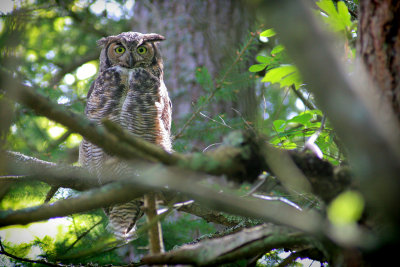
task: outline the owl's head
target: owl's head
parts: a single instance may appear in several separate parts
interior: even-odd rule
[[[99,40],[97,44],[102,47],[100,58],[100,71],[103,71],[110,67],[119,66],[126,68],[135,68],[140,67],[148,69],[158,69],[162,73],[162,59],[159,50],[155,43],[166,39],[162,36],[154,33],[144,34],[136,32],[124,32],[118,35],[105,37]]]

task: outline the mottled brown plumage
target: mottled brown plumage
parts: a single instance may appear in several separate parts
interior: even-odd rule
[[[102,48],[100,59],[100,68],[98,76],[92,85],[87,96],[86,117],[100,125],[101,119],[106,118],[118,124],[132,133],[148,141],[159,145],[167,151],[171,151],[170,129],[171,125],[171,103],[163,79],[163,65],[160,53],[155,43],[164,40],[163,36],[156,34],[143,34],[135,32],[127,32],[101,39],[97,42]],[[101,183],[106,182],[108,177],[104,177],[102,169],[107,167],[107,171],[112,171],[114,175],[130,174],[135,175],[134,169],[130,168],[123,162],[114,160],[101,149],[84,139],[80,148],[80,161],[82,165],[98,176]],[[131,239],[135,237],[135,223],[142,215],[142,200],[138,199],[122,204],[109,207],[106,211],[110,221],[109,226],[119,238]]]

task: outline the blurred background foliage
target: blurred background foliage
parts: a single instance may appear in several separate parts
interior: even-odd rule
[[[16,0],[1,2],[0,35],[0,55],[1,67],[15,72],[20,79],[53,101],[77,113],[83,113],[88,89],[97,72],[99,51],[95,42],[102,37],[126,31],[138,31],[157,32],[166,36],[168,40],[160,44],[165,62],[165,81],[173,103],[173,118],[174,150],[184,153],[212,149],[219,145],[226,134],[237,129],[251,129],[268,137],[273,145],[286,149],[303,149],[308,138],[320,130],[315,143],[323,157],[335,165],[343,163],[345,154],[332,128],[314,101],[296,68],[292,63],[274,30],[259,24],[256,17],[247,10],[245,1],[158,1],[109,0],[75,1]],[[128,246],[120,246],[106,230],[106,219],[101,209],[91,212],[29,225],[25,227],[11,227],[0,230],[2,241],[8,252],[20,257],[45,258],[53,262],[75,263],[122,264],[133,260],[138,261],[141,255],[146,254],[147,239],[145,233]],[[58,163],[77,164],[79,144],[82,138],[59,124],[36,114],[22,105],[11,103],[12,112],[0,116],[10,115],[4,148],[42,159]],[[321,0],[314,6],[315,14],[325,26],[340,37],[337,47],[350,69],[355,51],[357,1],[336,2]],[[188,214],[172,213],[162,224],[166,250],[192,241],[203,235],[214,233],[220,227]],[[1,196],[0,208],[4,210],[30,207],[42,204],[50,187],[43,182],[12,184],[7,194]],[[279,261],[280,250],[275,250],[259,261],[259,266],[270,266]],[[51,201],[72,196],[77,193],[68,189],[60,189]],[[14,260],[0,255],[0,265],[12,265]],[[268,187],[268,194],[282,196],[283,192]],[[344,201],[348,204],[354,201],[360,206],[358,198],[346,197]],[[303,198],[303,205],[311,205],[314,200]],[[329,216],[340,217],[333,206]],[[0,94],[0,101],[6,101]]]

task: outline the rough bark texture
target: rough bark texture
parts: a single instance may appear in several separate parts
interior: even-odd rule
[[[248,31],[252,29],[253,18],[245,7],[242,1],[225,0],[221,1],[193,1],[189,0],[175,1],[136,1],[135,6],[134,21],[131,30],[145,32],[155,32],[163,34],[166,38],[161,47],[164,59],[165,82],[173,100],[174,110],[173,114],[174,118],[179,118],[191,112],[191,104],[197,101],[197,98],[206,92],[196,83],[195,74],[198,67],[206,67],[213,78],[221,76],[229,63],[236,55],[235,51],[243,44],[249,35]],[[243,90],[243,96],[238,97],[239,104],[242,108],[241,113],[252,113],[244,110],[249,107],[253,109],[256,99],[254,91]],[[228,105],[217,105],[213,107],[216,112],[233,112]]]
[[[358,55],[365,67],[370,78],[378,89],[379,93],[390,101],[394,113],[400,123],[400,2],[396,0],[381,0],[377,1],[371,0],[360,1],[360,15],[358,28],[359,30],[358,36],[357,51]],[[400,244],[398,227],[396,227],[383,236],[380,245],[373,251],[366,256],[366,261],[372,266],[379,265],[383,258],[387,259],[392,258],[391,252],[398,248]],[[391,214],[399,214],[398,210],[392,209]],[[400,218],[396,216],[395,224],[399,225]],[[375,178],[380,182],[380,177]],[[397,203],[398,199],[393,201]]]
[[[362,60],[371,78],[384,95],[390,100],[395,113],[400,122],[400,29],[400,2],[396,0],[383,0],[377,1],[368,0],[360,2],[360,6],[359,35],[357,51],[359,56]]]

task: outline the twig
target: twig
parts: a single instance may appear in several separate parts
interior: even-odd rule
[[[16,256],[10,253],[6,252],[6,251],[2,243],[1,238],[0,239],[0,254],[2,254],[18,261],[26,262],[38,264],[42,264],[48,266],[59,267],[64,266],[66,265],[51,263],[45,260],[33,260]]]
[[[157,199],[155,193],[151,192],[144,196],[144,204],[146,219],[149,225],[148,228],[149,242],[150,250],[149,248],[150,254],[158,254],[164,252],[164,247],[162,231],[161,226],[159,220],[154,220],[157,216]],[[154,221],[151,226],[149,223]]]
[[[241,51],[238,53],[236,58],[229,68],[225,73],[221,79],[222,80],[219,80],[214,89],[207,98],[197,109],[185,123],[181,129],[175,136],[174,138],[175,140],[179,138],[183,135],[183,133],[189,125],[195,118],[206,105],[223,86],[227,77],[233,69],[233,68],[241,59],[246,50],[247,50],[253,41],[258,35],[252,32],[251,36]]]
[[[230,126],[226,124],[224,120],[221,120],[224,122],[222,123],[217,121],[213,119],[205,114],[201,112],[199,112],[200,115],[212,121],[225,127],[227,127],[231,129],[233,128],[231,127]],[[221,117],[219,118],[223,119]]]
[[[279,201],[283,203],[287,204],[301,211],[302,209],[296,204],[283,197],[273,197],[262,195],[256,194],[252,194],[252,196],[258,198],[269,201]]]
[[[53,149],[57,147],[62,143],[67,140],[70,135],[72,134],[72,132],[71,130],[67,130],[63,135],[56,140],[50,143],[46,150],[47,152],[51,152]]]
[[[88,234],[97,226],[102,222],[102,219],[100,220],[95,224],[79,236],[65,251],[64,254],[65,254],[74,247],[77,242],[78,242],[84,237]]]
[[[44,203],[48,203],[58,190],[60,188],[57,186],[52,186],[48,192],[47,191],[46,197]]]
[[[265,182],[267,178],[270,175],[265,172],[263,172],[263,173],[259,175],[258,180],[259,180],[256,185],[251,188],[249,192],[248,192],[244,195],[242,196],[249,196],[256,192]]]
[[[320,149],[315,143],[315,142],[322,132],[324,128],[326,120],[326,116],[323,116],[321,121],[321,125],[317,131],[311,136],[308,139],[305,143],[305,145],[303,151],[303,152],[307,150],[307,149],[314,153],[318,158],[322,159],[323,155],[322,151]]]
[[[306,107],[307,107],[311,110],[313,110],[317,109],[315,105],[310,101],[304,97],[304,95],[298,90],[300,89],[296,89],[294,85],[292,85],[289,87],[293,90],[291,91],[294,92],[299,99],[300,97],[300,99]]]
[[[283,267],[290,266],[288,265],[296,260],[296,259],[301,258],[307,258],[320,261],[321,262],[325,262],[326,260],[322,252],[314,248],[310,247],[306,247],[302,249],[292,253],[286,258],[278,265],[275,267]],[[311,262],[310,267],[312,264]]]
[[[147,221],[145,225],[141,226],[136,232],[138,236],[139,235],[144,232],[149,230],[160,222],[167,216],[175,209],[177,209],[174,207],[170,207],[164,212],[160,214],[158,214]]]

